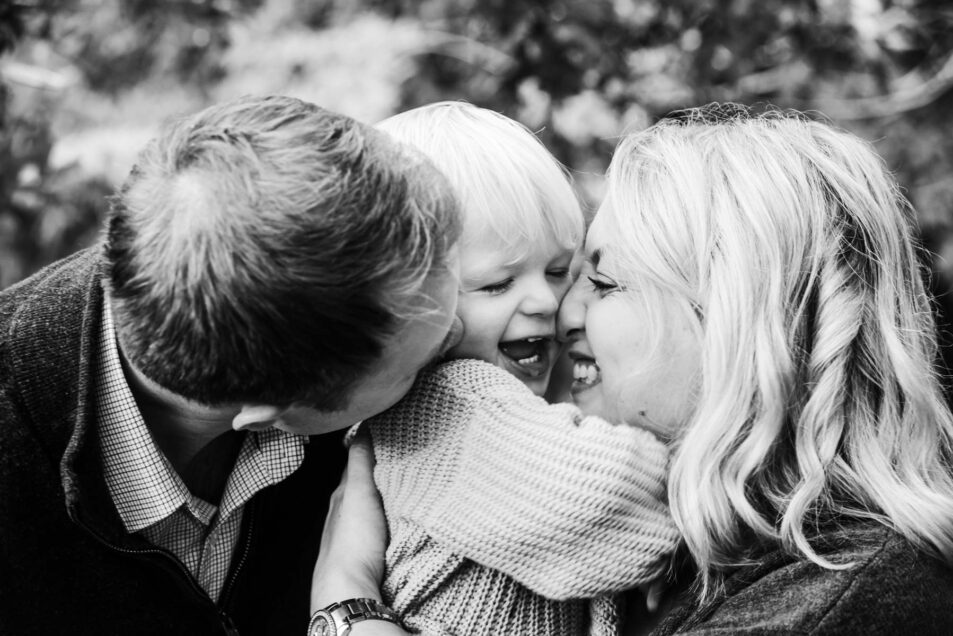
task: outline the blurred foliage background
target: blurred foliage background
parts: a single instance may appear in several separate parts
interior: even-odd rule
[[[49,262],[96,241],[107,206],[106,200],[131,166],[137,152],[167,116],[198,110],[209,103],[251,93],[284,93],[372,122],[415,105],[442,99],[462,99],[503,112],[530,126],[572,171],[585,201],[593,208],[602,196],[601,176],[622,131],[645,127],[671,110],[723,99],[816,111],[874,143],[918,210],[923,241],[928,249],[944,342],[951,342],[947,316],[953,316],[953,141],[949,114],[953,105],[953,3],[948,0],[203,0],[0,0],[0,288],[10,285]]]

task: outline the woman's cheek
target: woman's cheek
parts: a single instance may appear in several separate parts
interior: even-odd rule
[[[655,357],[656,362],[643,365],[627,373],[613,395],[622,422],[649,430],[666,441],[676,438],[689,420],[695,403],[694,391],[696,372],[694,365],[687,363],[676,355]]]

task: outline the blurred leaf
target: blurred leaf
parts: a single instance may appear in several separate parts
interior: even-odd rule
[[[25,29],[22,16],[23,8],[19,3],[8,0],[0,4],[0,55],[13,49],[16,44],[24,34]]]

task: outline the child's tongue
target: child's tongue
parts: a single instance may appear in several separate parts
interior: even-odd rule
[[[500,343],[499,348],[506,356],[515,360],[519,360],[529,358],[538,353],[544,342],[540,340],[532,342],[525,340],[517,340]]]
[[[535,338],[531,341],[524,339],[500,343],[499,348],[503,356],[504,368],[524,380],[538,378],[548,373],[551,364],[549,351],[548,340],[543,338]]]

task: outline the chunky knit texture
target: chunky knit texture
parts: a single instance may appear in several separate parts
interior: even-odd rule
[[[412,391],[393,409],[368,421],[376,456],[375,481],[381,493],[391,537],[383,594],[414,633],[465,636],[571,634],[615,634],[618,624],[614,602],[604,597],[657,577],[679,538],[664,501],[668,450],[650,433],[633,427],[614,425],[594,417],[584,417],[574,405],[545,403],[513,376],[485,362],[462,360],[441,365],[420,376]]]

